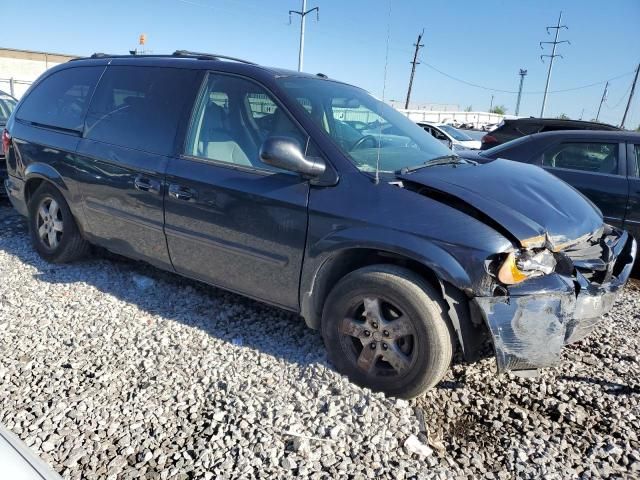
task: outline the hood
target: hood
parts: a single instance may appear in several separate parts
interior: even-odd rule
[[[399,175],[405,184],[409,181],[420,193],[469,212],[481,220],[485,219],[505,230],[518,240],[522,246],[533,247],[545,245],[557,251],[602,227],[603,221],[601,213],[594,205],[575,189],[539,167],[501,159],[484,164],[445,165],[430,167]]]

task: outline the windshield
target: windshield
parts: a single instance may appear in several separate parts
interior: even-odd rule
[[[374,172],[378,163],[380,172],[393,172],[427,163],[433,159],[453,154],[448,148],[402,114],[359,88],[321,79],[297,77],[284,77],[278,80],[289,96],[303,105],[307,114],[326,131],[339,147],[361,171]]]
[[[453,138],[458,141],[472,141],[473,139],[468,135],[452,126],[448,125],[441,125],[437,127],[439,128],[448,134]]]
[[[11,97],[4,95],[0,95],[0,124],[5,124],[16,104],[16,101]]]

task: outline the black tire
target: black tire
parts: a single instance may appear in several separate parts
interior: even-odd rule
[[[28,205],[29,217],[29,231],[33,246],[42,258],[51,263],[65,263],[80,259],[89,253],[89,245],[82,236],[66,201],[58,189],[49,183],[43,183],[36,191],[31,198]],[[58,207],[55,212],[50,212],[54,215],[48,215],[48,220],[43,222],[43,218],[39,211],[41,207],[47,207],[47,214],[54,203]],[[40,228],[49,227],[49,232],[53,233],[55,239],[50,242],[48,234],[42,239],[40,232]]]
[[[336,284],[325,301],[322,320],[322,334],[329,358],[337,370],[359,385],[397,397],[412,398],[421,394],[438,383],[446,373],[451,363],[453,348],[453,337],[441,296],[421,277],[410,270],[393,265],[372,265],[349,273]],[[409,331],[410,335],[400,336]],[[371,320],[381,318],[379,322]]]

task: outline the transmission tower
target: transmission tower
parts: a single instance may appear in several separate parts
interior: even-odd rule
[[[527,74],[527,70],[525,69],[520,69],[519,72],[520,78],[521,76],[520,81],[515,112],[515,116],[518,116],[520,107],[521,98],[524,80],[524,78]]]
[[[300,15],[301,19],[300,39],[299,48],[298,71],[302,71],[303,67],[304,47],[305,23],[305,16],[315,11],[316,13],[316,21],[320,20],[319,19],[319,7],[315,7],[308,10],[306,8],[307,0],[302,0],[302,8],[300,11],[290,10],[289,13],[289,23],[291,23],[291,15],[293,14]]]
[[[405,109],[409,108],[410,99],[415,72],[416,65],[420,63],[417,60],[418,53],[420,48],[424,46],[424,45],[420,43],[424,32],[424,28],[418,36],[417,41],[414,45],[415,47],[414,55],[412,63],[412,67],[408,89],[407,94],[405,105]]]
[[[558,40],[560,30],[569,28],[565,25],[561,25],[562,17],[562,10],[559,16],[558,22],[556,26],[547,26],[546,29],[548,35],[551,30],[555,30],[555,37],[553,42],[540,42],[541,49],[544,49],[543,44],[552,44],[552,51],[551,55],[541,55],[540,57],[543,62],[545,57],[550,59],[547,77],[541,109],[540,117],[544,117],[546,102],[554,60],[557,57],[563,58],[561,54],[556,54],[556,48],[558,44],[565,43],[571,44],[568,40]]]

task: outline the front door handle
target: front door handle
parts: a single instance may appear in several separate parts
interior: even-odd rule
[[[195,200],[196,198],[196,191],[188,187],[175,184],[171,184],[169,187],[169,196],[178,200],[182,200],[186,201]]]
[[[159,181],[146,177],[142,175],[137,175],[134,180],[134,186],[137,190],[159,194],[160,193],[161,185]]]

